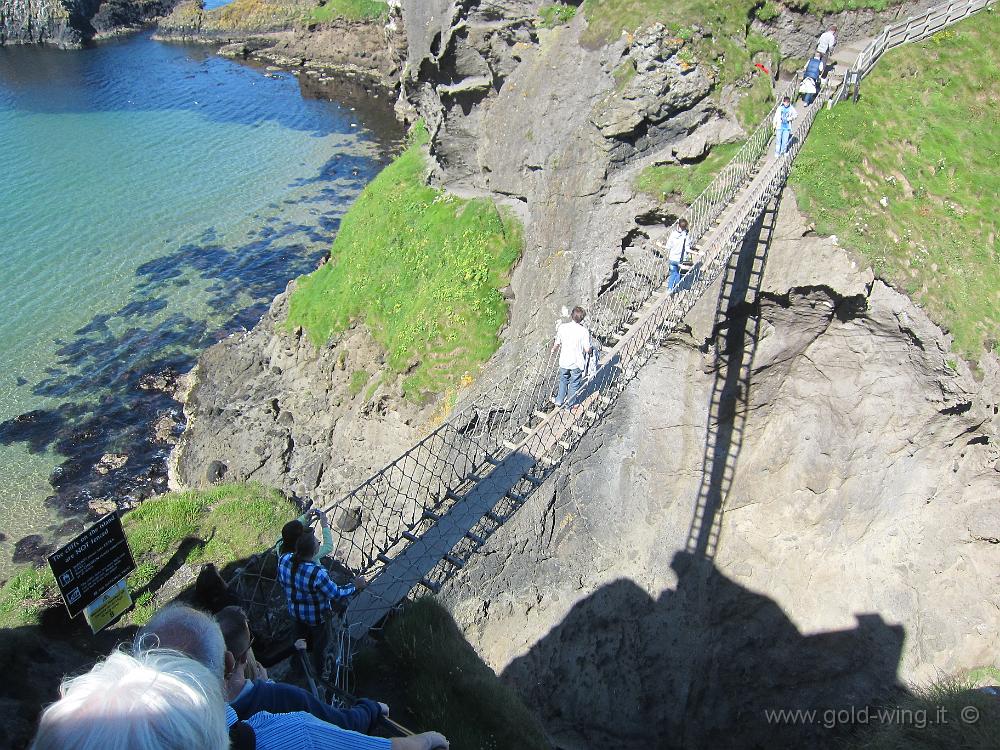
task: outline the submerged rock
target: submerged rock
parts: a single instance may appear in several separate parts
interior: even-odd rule
[[[94,467],[94,471],[98,474],[105,475],[112,471],[118,470],[125,466],[129,459],[126,454],[108,453],[103,455]]]
[[[48,556],[56,549],[54,545],[47,543],[41,535],[37,534],[31,534],[19,540],[15,543],[12,559],[14,563],[32,563],[36,565],[41,565],[45,563]]]

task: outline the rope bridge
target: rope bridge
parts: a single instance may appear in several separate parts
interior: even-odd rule
[[[628,384],[725,269],[747,234],[779,192],[823,102],[837,103],[848,96],[848,77],[798,118],[788,152],[777,158],[770,153],[772,130],[770,114],[755,129],[747,141],[685,213],[696,261],[673,291],[666,290],[667,260],[657,247],[644,246],[621,263],[616,279],[592,303],[589,315],[592,335],[609,346],[597,371],[584,382],[571,409],[552,408],[557,375],[556,356],[546,339],[511,365],[487,378],[474,394],[459,403],[446,422],[355,489],[323,509],[334,523],[334,569],[365,574],[370,584],[350,601],[334,659],[336,685],[345,690],[351,647],[415,590],[436,592],[526,500],[582,438],[612,408]],[[238,572],[233,584],[247,605],[248,615],[274,635],[289,630],[273,552],[269,551]],[[916,40],[991,4],[992,0],[957,0],[889,27],[868,46],[849,73],[865,74],[888,46]],[[794,97],[798,81],[793,79],[781,94]]]

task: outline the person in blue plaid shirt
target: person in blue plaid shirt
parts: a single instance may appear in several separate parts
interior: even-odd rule
[[[314,534],[310,531],[299,536],[294,553],[286,553],[279,558],[278,578],[283,587],[288,605],[288,610],[296,626],[295,638],[304,638],[312,655],[314,665],[321,671],[328,638],[329,629],[326,624],[333,611],[332,603],[347,598],[366,585],[364,577],[356,576],[353,582],[343,586],[338,585],[323,566],[313,561],[319,544]]]

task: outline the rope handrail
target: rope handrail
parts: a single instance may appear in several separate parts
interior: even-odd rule
[[[360,638],[419,583],[434,592],[532,492],[617,401],[624,389],[716,280],[768,204],[777,197],[823,103],[843,101],[845,88],[840,86],[806,109],[785,154],[772,159],[767,153],[773,131],[770,113],[755,129],[733,158],[683,214],[700,257],[673,291],[664,290],[667,259],[653,250],[629,259],[626,271],[591,304],[591,329],[612,346],[602,364],[583,383],[573,410],[551,410],[557,368],[548,339],[527,348],[527,355],[491,376],[475,393],[459,403],[447,420],[401,455],[323,510],[341,512],[334,557],[349,569],[366,574],[371,584],[349,604],[347,619],[350,637]],[[926,36],[991,4],[995,0],[952,0],[921,15],[889,26],[859,54],[858,69],[867,72],[887,48]],[[797,82],[791,81],[779,96],[793,94]],[[383,575],[391,564],[394,575]]]

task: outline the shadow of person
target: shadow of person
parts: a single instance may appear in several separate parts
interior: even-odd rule
[[[680,551],[671,562],[679,583],[654,599],[629,579],[611,582],[576,604],[565,618],[523,656],[513,661],[502,674],[539,711],[557,747],[566,748],[735,748],[828,747],[853,730],[844,715],[898,691],[897,672],[904,636],[903,626],[887,624],[878,614],[858,614],[856,628],[804,635],[774,601],[727,578],[710,562]],[[781,711],[816,711],[811,715],[770,714]]]

